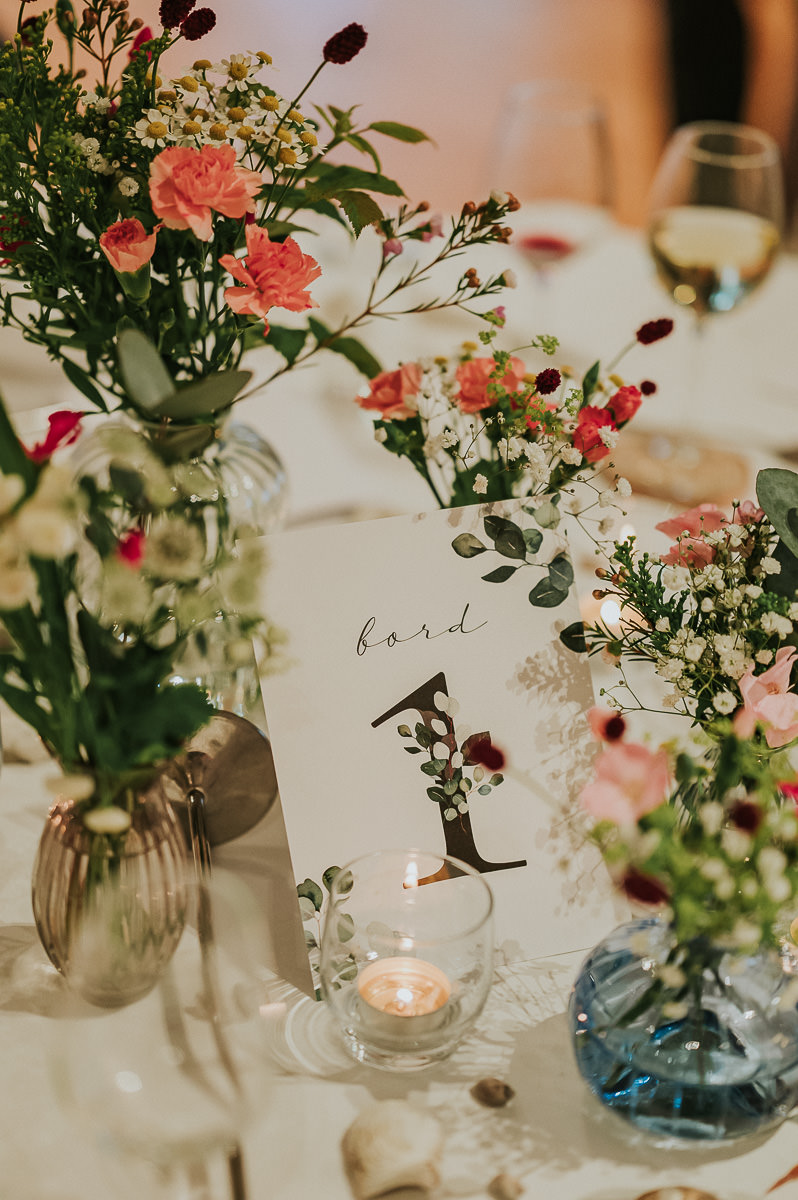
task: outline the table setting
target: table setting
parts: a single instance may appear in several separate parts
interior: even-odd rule
[[[162,0],[156,33],[121,0],[59,1],[51,14],[21,0],[14,38],[0,47],[0,278],[3,290],[0,399],[0,1043],[5,1074],[0,1193],[18,1200],[236,1200],[429,1196],[503,1200],[544,1193],[566,1200],[734,1200],[798,1194],[798,719],[794,635],[798,612],[798,423],[790,319],[798,289],[798,263],[780,247],[784,224],[777,150],[765,133],[728,123],[700,123],[675,132],[654,183],[647,231],[613,225],[605,114],[595,98],[537,81],[510,96],[493,176],[453,214],[431,212],[382,171],[381,141],[424,142],[422,130],[323,103],[323,80],[369,49],[367,31],[355,21],[320,39],[320,63],[308,81],[285,81],[264,50],[201,57],[216,14],[190,0]],[[552,172],[545,189],[515,166],[515,152],[536,140],[591,170]]]

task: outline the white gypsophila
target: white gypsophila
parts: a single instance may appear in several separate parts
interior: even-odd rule
[[[655,668],[657,674],[662,678],[669,682],[676,682],[681,678],[685,670],[685,664],[680,660],[676,658],[659,660]]]
[[[765,846],[759,852],[756,859],[757,867],[761,877],[765,879],[783,875],[787,865],[787,859],[784,853],[776,846]]]
[[[198,578],[203,571],[205,550],[201,534],[197,526],[177,516],[161,514],[154,518],[146,539],[143,565],[147,571],[162,579],[183,582]]]
[[[5,516],[18,504],[25,492],[25,484],[21,476],[15,474],[7,475],[0,473],[0,516]]]
[[[473,484],[473,491],[477,494],[485,494],[487,490],[488,482],[487,478],[482,474],[477,474]]]
[[[713,706],[717,712],[723,715],[728,715],[735,711],[738,706],[738,700],[730,691],[724,690],[716,695],[713,699]]]
[[[724,606],[730,609],[737,609],[743,604],[743,593],[739,587],[734,587],[727,590],[723,598]]]
[[[773,651],[764,649],[757,652],[755,656],[756,662],[763,665],[766,665],[772,661],[773,657]]]
[[[763,589],[758,585],[748,583],[743,589],[747,597],[751,599],[758,599],[763,593]]]
[[[577,449],[572,443],[566,443],[560,451],[560,457],[565,464],[571,466],[575,466],[580,464],[583,457],[582,452]]]
[[[443,447],[443,434],[429,435],[424,443],[423,450],[424,456],[428,459],[440,464]]]
[[[383,443],[387,441],[388,434],[386,429],[382,427],[377,427],[374,431],[374,440],[379,443]]]
[[[524,454],[525,440],[514,436],[499,440],[498,447],[500,455],[504,456],[507,462],[514,462]]]
[[[454,447],[459,445],[459,438],[453,429],[446,428],[441,435],[442,445],[446,449]]]
[[[726,589],[727,583],[722,570],[714,564],[711,564],[696,576],[696,582],[699,586],[708,587],[713,587],[717,592],[721,592]]]
[[[686,977],[682,969],[674,964],[665,963],[659,965],[657,969],[657,975],[665,987],[676,990],[682,987],[686,982]]]
[[[598,431],[600,440],[606,447],[611,449],[616,446],[620,435],[620,430],[608,426],[603,426]]]
[[[664,708],[675,709],[684,698],[681,692],[677,690],[667,692],[662,698],[662,704]]]
[[[602,537],[608,537],[613,531],[617,524],[617,515],[609,515],[601,520],[598,525],[598,534]]]
[[[688,662],[697,663],[701,658],[706,648],[706,640],[698,635],[690,638],[685,642],[684,651],[684,655]]]
[[[667,617],[660,617],[655,624],[655,630],[658,632],[670,633],[670,621]]]
[[[787,616],[792,620],[798,620],[798,602],[794,602],[789,605],[787,612]]]
[[[761,619],[761,628],[767,633],[777,634],[780,638],[786,638],[792,633],[793,629],[792,621],[788,618],[772,612],[764,613]]]
[[[632,489],[631,485],[627,479],[623,477],[618,477],[616,484],[616,490],[619,496],[626,499],[632,495]]]
[[[749,853],[751,840],[749,835],[742,830],[727,828],[721,831],[721,844],[724,851],[729,857],[736,861],[742,861]]]
[[[609,488],[603,490],[599,493],[598,500],[600,507],[607,507],[614,504],[614,494],[613,489]]]
[[[712,612],[715,607],[714,601],[710,597],[706,597],[702,599],[700,606],[701,611],[705,613]]]
[[[662,584],[668,591],[682,591],[687,584],[689,576],[688,572],[684,567],[671,566],[665,568],[662,573],[661,578]]]
[[[671,1020],[681,1020],[686,1017],[689,1011],[689,1005],[684,1001],[670,1001],[662,1004],[661,1011],[663,1016]]]
[[[25,606],[34,601],[37,595],[37,585],[36,576],[27,564],[11,564],[0,560],[0,610],[12,611]]]
[[[781,570],[781,564],[774,558],[766,555],[761,561],[760,565],[765,574],[770,575],[780,574]]]
[[[121,195],[130,198],[137,194],[140,189],[140,185],[136,180],[129,176],[123,176],[117,182],[117,188]]]

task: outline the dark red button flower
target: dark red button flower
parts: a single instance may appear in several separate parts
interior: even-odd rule
[[[643,380],[639,386],[640,391],[645,397],[653,394],[657,391],[657,387],[656,383],[650,380]]]
[[[654,877],[646,875],[634,868],[629,868],[623,878],[621,888],[630,899],[646,905],[656,905],[664,903],[669,899],[669,894],[662,884]]]
[[[161,0],[159,15],[161,23],[164,28],[172,28],[181,24],[195,6],[197,0]]]
[[[740,800],[733,805],[729,813],[730,820],[737,829],[747,833],[755,833],[761,825],[763,818],[763,812],[759,805],[749,800]]]
[[[536,375],[536,390],[539,395],[545,395],[550,394],[556,390],[560,385],[561,381],[561,373],[555,368],[546,368]]]
[[[189,41],[199,40],[214,28],[217,19],[215,14],[210,8],[199,8],[190,13],[180,26],[181,33]]]
[[[483,766],[487,769],[493,771],[499,771],[503,769],[506,762],[506,758],[503,752],[491,742],[490,738],[481,738],[469,744],[467,758],[470,763]]]
[[[636,340],[642,344],[648,345],[669,335],[673,331],[674,323],[671,318],[661,318],[644,323],[636,332]]]
[[[356,23],[351,23],[329,38],[324,47],[323,52],[324,61],[341,65],[350,61],[362,50],[366,43],[368,35],[362,26]]]
[[[61,410],[50,415],[48,419],[49,429],[44,439],[29,449],[25,449],[26,456],[36,463],[43,463],[49,460],[56,449],[73,444],[77,439],[81,431],[80,423],[83,413],[66,410]]]

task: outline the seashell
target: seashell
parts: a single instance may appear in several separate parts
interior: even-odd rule
[[[491,1181],[487,1188],[488,1194],[493,1200],[517,1200],[521,1196],[525,1189],[519,1179],[506,1173],[502,1172]]]
[[[714,1195],[692,1187],[676,1186],[666,1186],[645,1193],[637,1198],[637,1200],[718,1200]]]
[[[496,1108],[503,1107],[514,1097],[515,1092],[508,1084],[494,1077],[486,1077],[481,1080],[470,1089],[472,1097],[480,1103],[486,1106]]]
[[[442,1129],[437,1119],[427,1112],[417,1110],[403,1100],[386,1100],[375,1103],[357,1117],[342,1138],[342,1151],[345,1169],[356,1200],[372,1200],[396,1189],[414,1187],[428,1192],[440,1183],[438,1164],[443,1144]]]

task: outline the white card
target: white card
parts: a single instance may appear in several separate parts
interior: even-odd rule
[[[263,679],[264,698],[295,875],[319,881],[324,870],[376,849],[417,847],[463,858],[485,873],[496,897],[497,942],[513,957],[529,958],[589,947],[613,927],[621,913],[599,854],[586,844],[578,799],[595,751],[585,716],[593,695],[587,663],[563,645],[558,633],[579,618],[573,589],[556,607],[532,606],[529,592],[569,582],[557,533],[546,533],[534,563],[512,546],[522,532],[539,528],[517,501],[275,534],[267,539],[270,558],[266,600],[270,619],[288,634],[288,668]],[[462,747],[463,731],[488,734],[508,760],[499,780],[465,762],[457,775],[452,735]],[[478,538],[487,549],[467,558],[455,552],[451,543],[466,534]],[[495,549],[497,528],[510,519],[517,530],[503,554]],[[435,719],[432,747],[419,746],[415,728]],[[473,789],[448,795],[444,784],[462,776]],[[444,692],[460,705],[449,721],[439,705]],[[560,575],[546,566],[559,553]],[[538,533],[529,532],[530,546],[537,550]],[[484,580],[498,570],[498,582]]]

